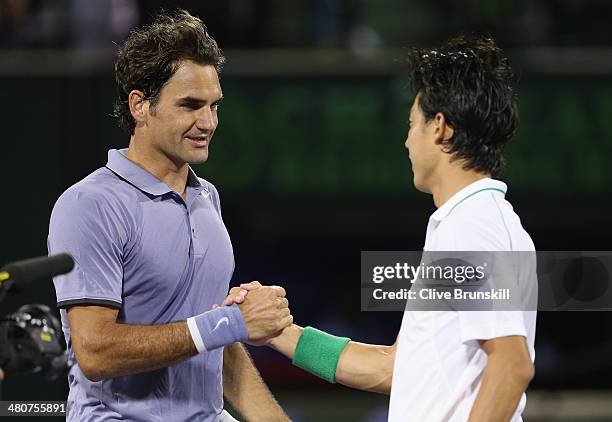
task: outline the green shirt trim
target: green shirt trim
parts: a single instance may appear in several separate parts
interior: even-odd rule
[[[472,193],[459,201],[458,203],[454,205],[445,217],[445,218],[449,216],[454,210],[456,208],[462,203],[469,198],[481,192],[486,191],[497,191],[503,193],[505,196],[506,192],[504,190],[497,188],[484,188]]]

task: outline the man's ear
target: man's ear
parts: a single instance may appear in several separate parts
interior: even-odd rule
[[[149,101],[145,97],[144,92],[137,90],[132,90],[128,96],[128,101],[130,112],[136,123],[136,126],[146,124],[149,111]]]
[[[439,112],[434,116],[435,133],[436,139],[436,143],[441,144],[439,143],[445,142],[452,139],[454,133],[454,129],[448,124],[445,117],[443,113]]]

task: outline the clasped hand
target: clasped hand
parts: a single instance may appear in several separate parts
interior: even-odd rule
[[[281,334],[285,328],[292,325],[293,319],[288,306],[285,289],[278,286],[263,286],[257,281],[241,284],[240,287],[235,287],[230,290],[228,295],[224,301],[222,306],[229,306],[237,303],[245,322],[249,336],[249,344],[258,346],[269,344],[270,340]]]

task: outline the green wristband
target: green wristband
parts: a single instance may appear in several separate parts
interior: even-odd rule
[[[319,330],[312,327],[305,327],[298,341],[292,362],[295,365],[311,373],[332,383],[335,383],[335,374],[340,356],[350,339],[346,337],[338,337]]]

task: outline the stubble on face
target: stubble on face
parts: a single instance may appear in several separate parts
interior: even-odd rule
[[[217,108],[222,98],[222,93],[217,73],[214,67],[210,65],[201,65],[190,61],[186,61],[181,63],[178,69],[162,88],[157,103],[149,107],[149,118],[147,124],[147,135],[152,153],[162,160],[167,160],[168,164],[180,168],[184,167],[188,164],[197,164],[205,162],[208,157],[208,149],[218,123]]]

